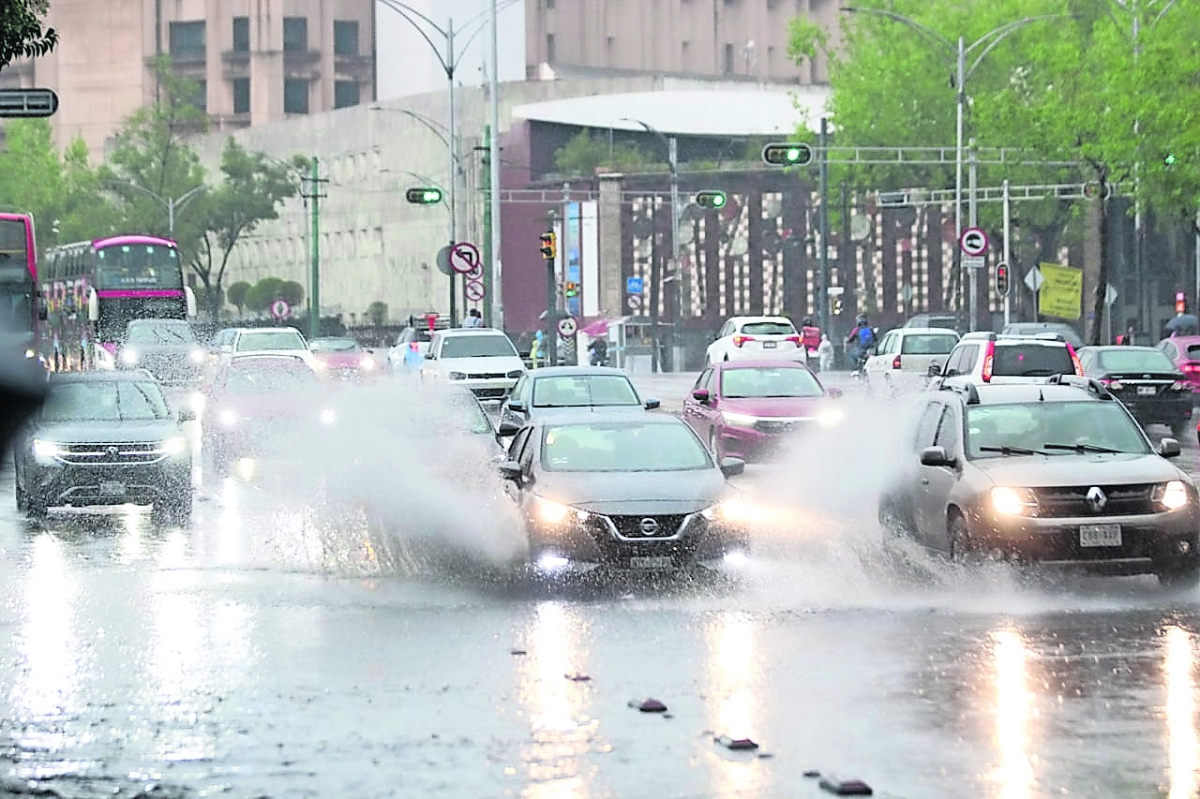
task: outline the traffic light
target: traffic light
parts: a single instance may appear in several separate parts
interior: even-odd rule
[[[408,189],[405,196],[408,203],[415,204],[425,205],[441,203],[443,197],[443,193],[441,189],[429,187]]]
[[[711,209],[718,209],[722,208],[726,205],[727,199],[725,192],[712,190],[714,191],[699,191],[695,196],[695,202],[700,208]]]
[[[1177,161],[1176,155],[1172,152],[1168,152],[1164,157],[1163,162],[1165,166],[1173,166]]]
[[[557,255],[557,240],[556,233],[552,231],[544,232],[540,237],[540,251],[544,260],[555,260]]]
[[[995,272],[995,289],[997,294],[1001,297],[1006,297],[1009,292],[1010,285],[1008,264],[1002,262],[997,264]]]
[[[800,142],[793,143],[777,143],[767,144],[762,151],[762,159],[767,164],[783,166],[801,166],[809,164],[813,158],[813,150],[810,145]]]
[[[564,292],[564,296],[569,299],[577,297],[579,294],[579,285],[577,282],[569,281],[565,283]]]
[[[841,314],[843,310],[843,302],[842,297],[838,296],[833,299],[831,313],[836,316]]]

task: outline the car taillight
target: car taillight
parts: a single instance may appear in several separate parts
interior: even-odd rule
[[[739,335],[734,336],[732,340],[734,345],[740,348],[747,342],[756,340],[751,336]]]
[[[1190,362],[1184,364],[1180,369],[1186,374],[1190,374],[1194,375],[1200,372],[1200,363]]]
[[[984,382],[990,382],[993,373],[994,357],[994,342],[989,341],[985,353],[982,369],[982,378]]]
[[[894,358],[892,364],[892,370],[901,370],[901,357],[898,353]]]
[[[1069,344],[1066,344],[1067,348],[1071,358],[1076,376],[1083,376],[1084,374],[1080,360],[1073,347]]]
[[[802,340],[798,334],[793,336],[789,336],[785,338],[785,341],[793,343],[798,347],[801,346]]]

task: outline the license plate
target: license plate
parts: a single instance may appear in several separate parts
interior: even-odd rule
[[[763,344],[764,349],[770,349],[777,348],[777,342],[773,341],[764,341]]]
[[[1080,547],[1109,547],[1122,545],[1121,525],[1117,524],[1096,524],[1094,525],[1080,525]]]
[[[123,483],[110,481],[105,481],[100,483],[100,494],[103,496],[122,496],[126,493],[126,489]]]
[[[642,556],[630,558],[630,567],[634,569],[670,569],[673,565],[673,558],[670,556]]]
[[[1138,386],[1137,392],[1139,396],[1154,396],[1157,392],[1156,387],[1152,386]]]

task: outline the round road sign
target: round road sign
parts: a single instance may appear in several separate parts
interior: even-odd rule
[[[470,280],[466,282],[464,289],[465,295],[469,301],[476,302],[482,301],[486,293],[483,283],[477,280]]]
[[[277,299],[272,304],[270,310],[273,317],[277,319],[284,319],[289,317],[290,313],[290,307],[286,301],[282,299]]]
[[[576,333],[577,329],[577,321],[572,317],[565,317],[560,319],[557,325],[558,332],[562,337],[567,338],[573,337]]]
[[[640,308],[642,303],[642,297],[638,294],[629,294],[627,297],[627,306],[632,310],[636,310]]]
[[[984,230],[978,227],[968,227],[963,230],[959,240],[960,248],[963,253],[969,256],[979,256],[983,255],[987,252],[989,243],[988,238]]]
[[[479,250],[473,244],[466,242],[459,242],[451,248],[449,259],[451,269],[460,274],[469,274],[480,268],[481,260]]]

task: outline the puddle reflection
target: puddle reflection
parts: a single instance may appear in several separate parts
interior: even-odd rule
[[[725,735],[735,739],[748,738],[758,741],[762,739],[761,672],[759,666],[758,632],[753,617],[745,612],[718,613],[705,627],[705,641],[708,651],[704,691],[707,701],[708,727],[717,735]],[[725,752],[714,748],[715,754],[710,758],[712,795],[725,796],[759,795],[765,793],[767,772],[753,754]],[[712,742],[705,742],[705,746],[716,747]]]
[[[999,796],[1003,799],[1025,799],[1032,795],[1035,783],[1029,744],[1029,724],[1034,712],[1032,695],[1028,688],[1027,662],[1030,655],[1021,632],[1011,629],[1003,629],[992,633],[993,675],[995,694],[995,739],[1000,760],[992,776],[999,785]]]
[[[1193,635],[1176,625],[1166,628],[1164,639],[1164,676],[1166,683],[1166,710],[1169,782],[1169,799],[1191,799],[1200,793],[1200,783],[1197,779],[1198,753],[1200,742],[1196,727],[1196,715]]]

